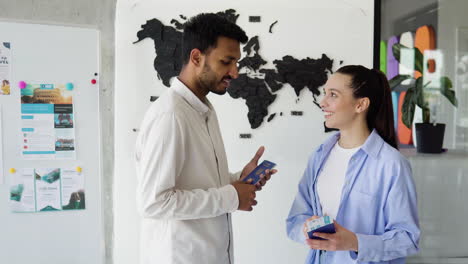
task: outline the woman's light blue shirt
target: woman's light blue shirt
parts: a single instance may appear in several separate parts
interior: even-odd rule
[[[374,129],[363,145],[350,159],[341,196],[341,200],[336,220],[339,224],[355,233],[358,239],[358,253],[350,251],[327,251],[323,257],[325,263],[371,263],[405,263],[405,256],[417,253],[420,234],[417,209],[416,191],[409,162],[401,155],[399,151],[387,144]],[[305,220],[313,215],[322,216],[322,210],[317,191],[317,178],[331,150],[340,137],[337,132],[321,145],[309,158],[308,165],[299,184],[298,191],[286,221],[288,237],[293,240],[305,244],[305,238],[302,230]],[[310,250],[305,263],[319,263],[319,255],[317,250]]]

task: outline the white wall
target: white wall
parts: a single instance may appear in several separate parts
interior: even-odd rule
[[[139,221],[135,206],[135,171],[133,161],[134,142],[138,133],[131,130],[138,127],[143,115],[150,103],[149,95],[157,95],[167,89],[157,77],[153,67],[155,52],[152,40],[147,39],[135,45],[131,43],[137,40],[136,33],[147,20],[157,18],[168,26],[171,18],[179,18],[180,14],[191,16],[201,12],[215,12],[233,8],[240,16],[237,22],[250,36],[259,35],[261,48],[259,52],[269,63],[286,55],[291,55],[299,59],[307,57],[320,58],[322,53],[335,60],[334,69],[338,68],[340,59],[346,64],[361,64],[372,67],[373,37],[373,0],[331,1],[322,0],[286,2],[256,1],[241,0],[234,2],[201,0],[196,2],[175,0],[163,4],[148,0],[136,1],[122,0],[117,2],[116,37],[115,160],[114,208],[115,212],[115,242],[114,255],[115,263],[135,263],[138,256]],[[283,117],[278,116],[270,123],[264,122],[260,128],[251,131],[247,118],[247,109],[244,100],[234,100],[227,94],[223,96],[209,95],[210,99],[216,108],[228,156],[229,165],[232,171],[240,170],[261,144],[267,148],[264,157],[277,163],[279,172],[257,196],[259,203],[251,213],[239,212],[233,214],[236,263],[303,263],[307,251],[306,247],[288,240],[285,233],[285,220],[296,191],[298,182],[306,165],[307,157],[327,136],[323,131],[323,118],[321,112],[312,102],[312,94],[304,89],[297,104],[293,89],[286,85],[278,94],[278,99],[269,107],[270,113],[282,111]],[[257,24],[248,22],[248,15],[260,15],[263,23]],[[293,117],[289,115],[291,109],[304,111],[304,117]],[[253,137],[249,140],[239,140],[239,133],[252,133]],[[273,30],[274,34],[268,33],[269,24],[278,20]]]

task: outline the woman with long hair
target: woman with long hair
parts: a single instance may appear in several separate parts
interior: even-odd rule
[[[310,249],[305,263],[404,263],[406,256],[417,253],[420,233],[419,228],[415,187],[409,162],[398,152],[393,122],[393,115],[390,89],[385,75],[379,71],[356,65],[349,65],[341,68],[329,78],[324,88],[325,94],[320,104],[325,116],[325,126],[339,130],[321,145],[311,156],[303,176],[299,184],[298,192],[290,210],[287,222],[287,233],[292,240],[306,244]],[[324,215],[334,218],[335,233],[314,233],[313,235],[323,239],[310,239],[307,233],[307,222]]]

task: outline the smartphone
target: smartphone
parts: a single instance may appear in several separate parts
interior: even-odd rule
[[[265,160],[257,166],[248,176],[243,179],[243,182],[247,182],[250,179],[252,179],[251,185],[252,184],[254,185],[259,182],[261,178],[261,175],[264,174],[267,169],[271,169],[277,165],[271,161]]]

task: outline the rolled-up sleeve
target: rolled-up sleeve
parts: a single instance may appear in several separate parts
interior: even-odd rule
[[[146,127],[141,130],[137,144],[136,156],[138,180],[137,185],[137,207],[141,215],[146,218],[163,219],[184,220],[214,217],[237,210],[238,206],[238,197],[237,192],[233,186],[229,184],[219,188],[184,190],[176,189],[176,179],[180,175],[185,159],[184,136],[181,128],[180,121],[174,113],[162,113]]]

